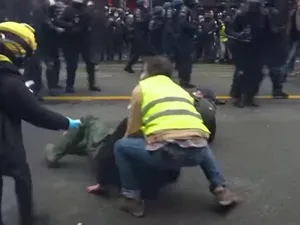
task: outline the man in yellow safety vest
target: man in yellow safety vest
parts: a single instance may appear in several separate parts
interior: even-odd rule
[[[114,150],[116,163],[119,170],[122,187],[122,194],[121,209],[137,217],[144,216],[144,204],[141,198],[138,183],[133,169],[136,163],[146,166],[150,166],[159,167],[167,169],[176,169],[183,167],[200,166],[204,173],[210,184],[210,190],[216,197],[219,204],[223,206],[231,206],[238,202],[238,198],[226,185],[225,180],[219,168],[213,153],[210,149],[207,142],[210,132],[204,124],[201,116],[194,107],[194,100],[189,93],[184,90],[170,79],[173,69],[172,65],[167,58],[159,56],[146,58],[144,70],[145,76],[134,89],[132,93],[130,110],[128,120],[127,130],[125,136],[116,143]],[[144,138],[141,138],[134,135],[142,131]]]

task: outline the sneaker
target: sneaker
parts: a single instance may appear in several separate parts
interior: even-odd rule
[[[224,206],[229,207],[227,206],[232,206],[240,202],[240,198],[228,188],[226,187],[219,187],[215,189],[214,194],[220,206]]]
[[[144,201],[142,200],[129,199],[129,198],[122,197],[122,199],[120,199],[119,206],[120,210],[124,211],[130,214],[135,217],[140,218],[138,217],[143,217],[145,214],[145,208]]]

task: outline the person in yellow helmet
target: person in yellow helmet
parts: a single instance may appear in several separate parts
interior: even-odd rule
[[[233,206],[238,201],[238,197],[228,188],[213,153],[210,149],[207,142],[210,132],[204,124],[201,116],[197,111],[194,105],[194,100],[190,94],[170,79],[173,70],[171,62],[165,57],[156,56],[146,59],[144,71],[146,75],[133,90],[131,100],[131,106],[128,121],[127,130],[125,136],[117,142],[114,147],[115,160],[119,171],[122,188],[122,200],[120,205],[121,209],[137,217],[144,216],[144,204],[141,195],[140,189],[135,174],[136,165],[142,166],[143,165],[160,168],[177,170],[181,167],[194,166],[200,166],[207,178],[210,184],[210,191],[216,196],[218,203],[222,206]],[[135,135],[140,132],[141,126],[144,137],[140,138]]]
[[[34,225],[33,212],[31,173],[26,159],[26,155],[23,143],[21,122],[24,120],[36,126],[53,130],[67,130],[71,128],[77,128],[82,123],[78,120],[74,120],[51,111],[41,105],[38,100],[31,91],[27,88],[19,70],[34,53],[37,47],[34,35],[34,29],[27,24],[12,22],[4,22],[0,24],[0,130],[0,176],[0,187],[2,191],[3,181],[1,176],[9,176],[13,178],[15,182],[15,190],[19,206],[20,220],[21,225]],[[0,224],[3,225],[2,217],[0,213]],[[2,192],[0,198],[2,197]]]

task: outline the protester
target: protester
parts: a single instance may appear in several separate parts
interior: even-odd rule
[[[0,23],[0,118],[1,135],[0,140],[0,167],[1,177],[0,182],[1,194],[0,200],[2,196],[3,182],[2,177],[7,176],[12,177],[15,182],[15,190],[19,206],[20,220],[20,225],[32,225],[36,222],[44,223],[40,221],[34,221],[33,216],[33,205],[31,173],[26,159],[26,155],[22,137],[22,120],[26,121],[36,126],[53,130],[66,130],[79,127],[81,123],[80,120],[74,120],[51,111],[41,105],[36,97],[26,86],[19,71],[25,61],[29,59],[34,53],[37,47],[34,35],[34,29],[26,24],[11,22]],[[2,217],[0,213],[0,224],[3,224]]]
[[[131,106],[128,118],[127,130],[125,136],[116,143],[114,151],[116,163],[120,174],[122,189],[122,200],[120,204],[120,208],[136,217],[144,216],[145,213],[144,202],[141,195],[133,168],[135,164],[151,166],[159,168],[177,169],[181,167],[200,166],[205,174],[210,184],[210,190],[216,197],[219,204],[223,206],[231,206],[238,202],[238,197],[227,187],[226,183],[212,152],[209,147],[207,139],[209,138],[210,132],[204,124],[201,116],[194,107],[194,101],[190,94],[173,82],[170,78],[173,71],[171,62],[165,57],[156,56],[145,59],[144,72],[148,75],[133,89],[131,100]],[[137,137],[134,134],[143,131],[143,138]]]

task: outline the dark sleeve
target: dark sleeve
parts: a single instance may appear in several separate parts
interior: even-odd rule
[[[72,16],[73,18],[73,13],[71,8],[67,7],[57,19],[56,17],[55,24],[56,26],[66,29],[72,29],[74,27],[74,23],[72,22],[74,22]]]
[[[179,24],[181,27],[184,26],[188,19],[188,12],[186,7],[182,7],[180,10],[179,15]]]
[[[155,25],[156,25],[154,20],[151,20],[149,23],[149,28],[148,26],[149,31],[151,31],[155,30]]]
[[[22,81],[17,77],[9,76],[4,78],[3,77],[4,85],[1,85],[1,92],[4,97],[1,103],[6,111],[13,116],[19,118],[39,127],[48,129],[53,130],[67,130],[69,126],[69,122],[68,119],[60,114],[47,109],[47,108],[40,104],[36,97],[32,94]]]
[[[137,23],[141,23],[142,22],[142,18],[141,11],[140,9],[136,9],[134,12],[134,16],[136,24]]]
[[[293,19],[294,19],[294,15],[296,11],[294,10],[292,10],[289,15],[288,18],[286,30],[287,33],[290,37],[292,27]]]
[[[225,29],[225,33],[229,36],[233,37],[234,38],[240,38],[243,31],[243,16],[242,12],[238,11],[234,16],[231,22]]]
[[[189,15],[190,13],[188,8],[186,7],[182,7],[179,13],[179,24],[181,32],[184,32],[185,29],[189,31],[191,31],[195,33],[197,32],[198,25],[196,23],[189,20]]]

